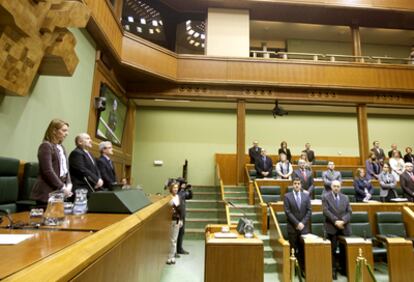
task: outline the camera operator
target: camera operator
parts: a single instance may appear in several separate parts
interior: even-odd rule
[[[177,242],[177,255],[181,254],[185,255],[189,254],[189,252],[183,249],[183,242],[185,230],[185,222],[186,210],[185,206],[186,200],[192,199],[193,195],[192,188],[192,186],[183,178],[180,177],[175,180],[179,183],[179,189],[178,194],[180,198],[181,202],[183,206],[182,208],[183,210],[182,221],[183,223],[179,230],[179,232]]]

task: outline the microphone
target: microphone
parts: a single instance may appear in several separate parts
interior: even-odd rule
[[[237,206],[233,203],[231,201],[223,200],[226,205],[228,205],[232,206],[232,207],[237,209],[241,211],[243,215],[243,217],[247,218],[247,216],[244,209],[241,208]]]
[[[87,178],[85,176],[84,179],[87,184],[89,189],[93,192],[95,192],[95,190],[90,184]]]

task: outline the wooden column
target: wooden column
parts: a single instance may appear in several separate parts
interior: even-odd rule
[[[350,29],[351,29],[351,33],[353,45],[353,55],[356,56],[362,56],[361,40],[360,35],[360,31],[358,26],[351,26]],[[357,62],[360,62],[364,60],[362,60],[358,58],[354,60]]]
[[[237,183],[244,183],[244,176],[245,154],[245,123],[246,109],[246,105],[244,100],[238,100],[237,107],[237,155],[236,159],[237,165],[236,164],[237,174]]]
[[[357,108],[357,114],[358,132],[359,150],[360,160],[360,164],[364,164],[365,161],[368,157],[369,152],[368,133],[367,111],[367,108],[365,104],[363,105],[358,105]]]

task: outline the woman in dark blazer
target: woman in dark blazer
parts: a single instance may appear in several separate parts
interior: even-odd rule
[[[281,153],[283,153],[287,156],[287,160],[288,160],[290,164],[291,162],[291,154],[290,149],[287,148],[287,143],[286,141],[282,141],[280,145],[280,148],[278,150],[278,155],[280,156]]]
[[[353,183],[355,190],[355,198],[357,202],[361,202],[372,199],[372,197],[374,190],[372,185],[370,181],[366,177],[365,170],[362,168],[358,168],[356,171],[356,176]]]
[[[404,163],[413,163],[414,165],[414,155],[412,153],[412,148],[410,147],[408,147],[405,149],[406,153],[404,156]]]
[[[53,119],[50,123],[46,131],[43,141],[39,147],[38,151],[39,173],[37,180],[33,187],[31,194],[31,199],[36,200],[38,207],[44,207],[47,205],[49,194],[54,191],[59,190],[63,191],[66,197],[72,196],[72,186],[70,177],[68,171],[69,166],[68,165],[67,156],[64,148],[61,144],[68,134],[69,127],[68,123],[59,119]]]

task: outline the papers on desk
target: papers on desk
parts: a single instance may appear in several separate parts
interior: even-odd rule
[[[315,239],[320,238],[320,237],[314,234],[309,233],[307,234],[300,235],[303,237],[301,238],[308,239]]]
[[[214,235],[215,238],[228,238],[226,239],[233,238],[237,238],[237,234],[232,232],[225,233],[221,232],[215,232]]]
[[[34,234],[0,234],[0,245],[15,245],[21,243],[21,242],[34,236]]]
[[[408,202],[408,199],[406,198],[394,198],[390,200],[393,202]]]
[[[322,204],[322,200],[318,199],[315,199],[311,200],[311,202],[312,205],[317,205]]]

